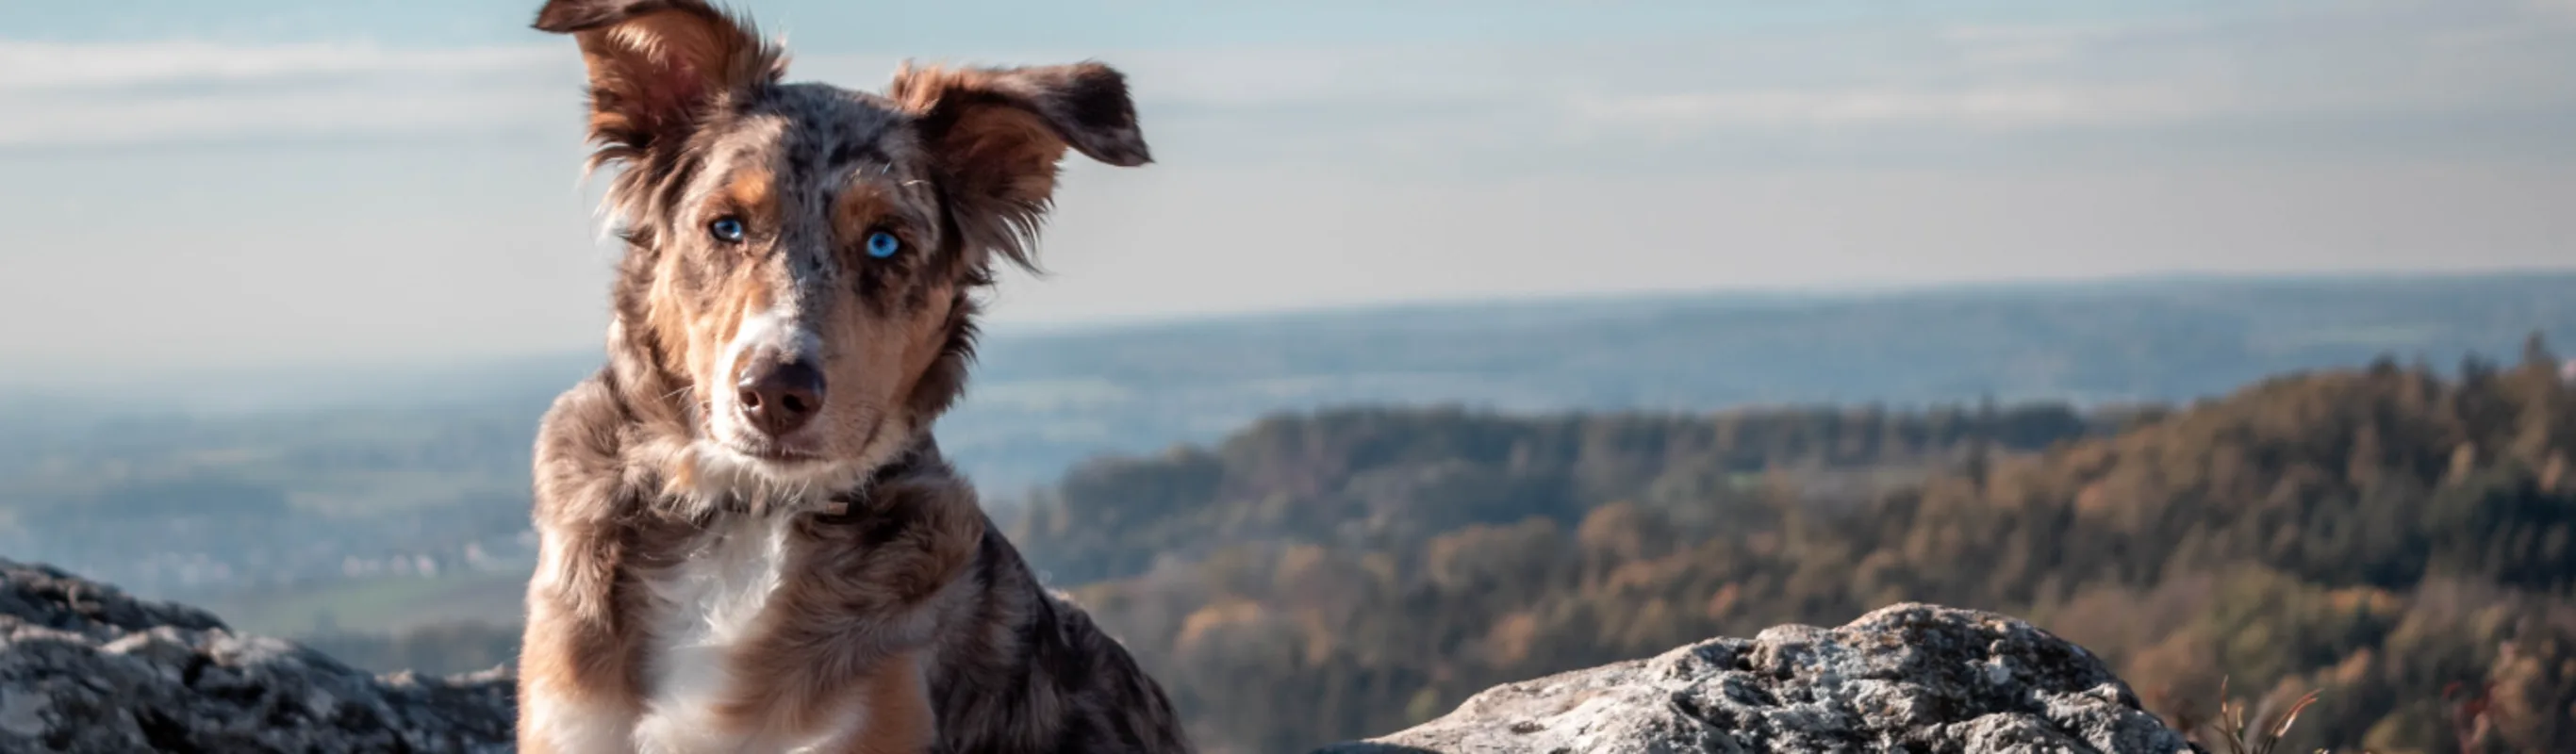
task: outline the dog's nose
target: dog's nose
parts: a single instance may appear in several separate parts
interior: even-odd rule
[[[825,381],[821,373],[805,359],[769,357],[752,359],[745,366],[737,386],[740,411],[749,422],[771,437],[781,437],[801,428],[821,410],[825,394]]]

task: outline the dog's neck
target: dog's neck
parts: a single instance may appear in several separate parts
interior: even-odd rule
[[[739,467],[724,467],[699,455],[677,459],[681,463],[700,464],[682,473],[694,475],[670,491],[663,505],[686,518],[703,521],[711,517],[759,517],[812,514],[828,521],[866,515],[879,490],[899,480],[920,475],[944,473],[948,470],[931,435],[924,429],[899,450],[872,465],[834,472],[826,477],[782,481],[760,477],[761,471]]]
[[[629,351],[615,348],[617,333],[612,333],[612,357],[603,374],[626,422],[642,431],[628,442],[627,462],[662,480],[662,492],[649,507],[682,519],[704,521],[707,517],[815,513],[827,518],[862,515],[867,510],[871,491],[891,481],[913,475],[950,473],[926,419],[898,447],[869,466],[833,472],[814,479],[772,480],[736,459],[712,458],[696,437],[696,417],[672,377]]]
[[[868,514],[877,498],[876,492],[895,480],[944,468],[935,440],[926,430],[919,433],[913,442],[893,457],[867,473],[856,485],[833,491],[819,498],[819,502],[806,509],[817,515],[817,520],[827,523],[855,522]],[[749,512],[739,505],[726,507],[728,512]]]

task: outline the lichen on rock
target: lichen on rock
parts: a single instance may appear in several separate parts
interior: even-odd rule
[[[80,579],[55,569],[0,560],[0,751],[65,752],[207,751],[212,752],[508,752],[515,714],[511,679],[501,668],[452,678],[422,678],[409,673],[374,676],[284,640],[236,635],[210,613],[182,605],[134,598],[111,586]]]
[[[1498,686],[1472,697],[1449,715],[1383,738],[1324,747],[1318,754],[1513,753],[1680,754],[1686,752],[1828,752],[2169,753],[2198,751],[2142,708],[2132,691],[2086,650],[2006,615],[1901,603],[1834,629],[1795,625],[1774,627],[1750,639],[1714,638],[1647,658]],[[215,616],[188,606],[136,598],[48,567],[0,560],[0,751],[510,752],[515,710],[511,677],[504,668],[445,678],[369,674],[287,641],[235,635]]]
[[[1997,614],[1910,603],[1883,608],[1834,630],[1794,624],[1767,629],[1751,640],[1719,637],[1652,657],[1499,686],[1472,697],[1448,715],[1386,737],[1325,747],[1318,754],[1511,753],[1677,754],[1683,752],[1997,752],[2001,753],[2084,752],[2169,754],[2197,750],[2143,709],[2134,693],[2091,653],[2019,620]]]

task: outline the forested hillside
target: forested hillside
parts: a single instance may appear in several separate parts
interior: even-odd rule
[[[983,345],[967,397],[936,426],[941,443],[999,511],[1057,483],[1086,458],[1149,455],[1183,443],[1214,447],[1267,417],[1348,406],[1465,406],[1525,417],[1568,412],[1694,414],[1756,406],[1827,406],[1835,416],[1874,400],[1909,413],[1940,403],[2060,401],[2092,410],[2106,403],[2183,401],[2221,394],[2271,374],[2361,365],[2383,352],[2453,364],[2465,353],[2510,353],[2525,332],[2576,340],[2576,273],[2530,272],[2439,277],[2125,280],[1826,294],[1711,293],[1574,300],[1464,302],[1035,331],[999,326]],[[38,388],[0,369],[0,555],[58,564],[148,595],[213,606],[262,632],[391,631],[441,620],[515,621],[518,585],[534,564],[527,522],[530,438],[545,405],[601,363],[597,348],[490,362],[316,365]],[[1130,568],[1154,555],[1120,551]]]
[[[1097,613],[1164,681],[1214,751],[1280,751],[1398,729],[1436,715],[1492,684],[1644,655],[1714,634],[1747,635],[1783,621],[1835,625],[1881,605],[1913,599],[2022,614],[2105,655],[2161,713],[2207,714],[2224,682],[2238,695],[2276,700],[2319,689],[2287,748],[2414,752],[2485,751],[2576,751],[2576,424],[2576,395],[2557,359],[2536,337],[2511,367],[2470,359],[2450,370],[2383,360],[2363,368],[2286,374],[2192,406],[2075,410],[2057,404],[1952,406],[1916,411],[1834,406],[1722,412],[1516,415],[1447,408],[1355,408],[1273,416],[1212,445],[1085,464],[1002,523],[1052,579]],[[335,634],[310,637],[319,647],[368,666],[449,670],[488,666],[510,657],[515,628],[455,624],[394,636]]]
[[[2290,743],[2388,752],[2456,750],[2457,710],[2485,708],[2483,751],[2576,751],[2576,601],[2576,531],[2576,396],[2537,341],[2518,367],[2467,362],[2453,375],[2383,361],[2367,369],[2284,376],[2184,410],[2079,418],[2061,409],[1955,410],[1906,415],[1860,409],[1715,415],[1506,417],[1447,410],[1355,410],[1271,419],[1214,447],[1087,465],[1011,527],[1060,584],[1099,580],[1075,591],[1170,685],[1205,737],[1266,752],[1396,729],[1437,714],[1491,684],[1651,653],[1710,634],[1747,634],[1786,620],[1834,625],[1890,601],[1923,600],[2023,614],[2105,655],[2163,712],[2211,709],[2223,677],[2242,696],[2324,691]]]

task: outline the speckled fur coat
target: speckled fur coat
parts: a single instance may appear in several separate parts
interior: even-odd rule
[[[594,167],[616,167],[606,201],[627,245],[612,293],[606,367],[562,395],[543,420],[536,443],[534,525],[540,540],[519,667],[520,752],[1163,753],[1191,750],[1165,692],[1079,608],[1042,589],[1013,546],[993,529],[970,487],[941,457],[930,428],[962,391],[974,341],[975,290],[992,285],[995,264],[1027,264],[1067,150],[1119,167],[1151,162],[1121,73],[1097,62],[1014,68],[901,68],[884,94],[782,80],[787,57],[743,21],[700,0],[550,0],[534,26],[576,39],[587,71]]]
[[[923,750],[942,752],[1181,752],[1189,750],[1166,694],[1082,610],[1040,587],[1028,565],[981,511],[972,492],[926,437],[901,462],[885,467],[864,489],[840,498],[847,508],[789,516],[790,571],[812,581],[780,586],[795,592],[772,598],[779,641],[764,670],[783,686],[756,698],[760,708],[824,702],[832,695],[783,683],[826,685],[834,678],[867,678],[870,664],[901,657],[920,666],[936,740]],[[532,635],[529,662],[556,662],[551,668],[523,668],[523,672],[570,674],[641,697],[648,659],[637,654],[652,627],[634,624],[655,594],[645,584],[688,558],[690,547],[729,524],[776,513],[716,509],[694,519],[670,517],[655,463],[626,451],[652,443],[653,423],[625,405],[613,367],[561,396],[542,424],[539,443],[540,519],[551,519],[548,547],[581,559],[562,566],[566,598],[530,603],[568,629]],[[863,696],[859,703],[892,702],[883,693]]]

